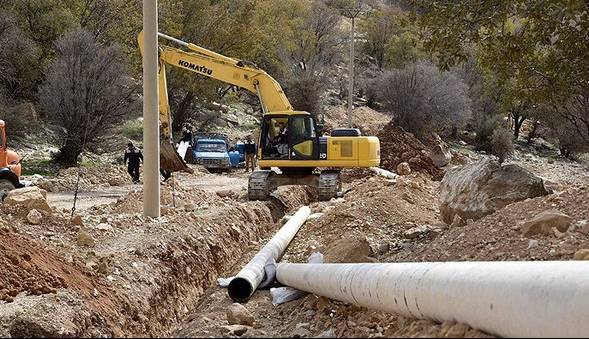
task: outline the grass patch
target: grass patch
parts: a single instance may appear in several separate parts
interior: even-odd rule
[[[25,160],[22,164],[22,175],[28,176],[32,175],[37,174],[41,175],[45,177],[51,177],[56,176],[60,168],[60,166],[54,161],[50,159],[30,160]]]
[[[130,139],[134,140],[138,140],[142,139],[143,135],[143,125],[141,121],[137,120],[129,120],[122,125],[120,129],[120,134],[121,134],[127,138]]]

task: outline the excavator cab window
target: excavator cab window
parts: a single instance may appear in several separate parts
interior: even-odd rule
[[[263,159],[297,159],[301,160],[313,158],[315,154],[316,136],[316,131],[312,117],[305,115],[294,115],[290,116],[273,116],[265,118],[262,130],[262,139]]]
[[[302,115],[300,116],[293,116],[290,118],[289,125],[290,129],[289,136],[291,151],[291,159],[299,159],[301,160],[313,158],[316,142],[316,132],[312,117],[307,115]]]

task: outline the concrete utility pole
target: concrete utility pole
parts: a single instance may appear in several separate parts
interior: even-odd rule
[[[149,217],[156,218],[160,216],[160,197],[159,174],[160,165],[159,160],[160,151],[159,144],[158,81],[158,25],[157,0],[143,0],[143,37],[144,41],[143,62],[143,108],[144,176],[143,194],[144,206],[144,216]]]
[[[348,127],[352,127],[353,95],[354,97],[354,66],[355,30],[355,19],[363,12],[359,3],[353,8],[348,8],[343,10],[345,16],[351,19],[350,53],[349,70],[348,106],[347,110],[348,120]]]

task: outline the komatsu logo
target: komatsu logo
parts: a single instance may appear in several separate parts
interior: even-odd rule
[[[211,75],[213,71],[204,66],[202,66],[192,63],[183,60],[179,60],[179,65],[183,67],[188,68],[207,75]]]

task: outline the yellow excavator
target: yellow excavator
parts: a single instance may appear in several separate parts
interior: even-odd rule
[[[259,97],[263,112],[258,143],[258,162],[260,169],[250,175],[248,185],[248,195],[250,200],[265,200],[278,187],[284,185],[305,185],[317,188],[319,200],[328,200],[336,196],[341,190],[340,170],[344,168],[371,167],[380,165],[380,144],[377,137],[369,136],[361,136],[359,130],[348,128],[333,129],[330,136],[323,136],[323,129],[308,112],[294,110],[279,83],[264,71],[240,60],[224,56],[194,44],[185,42],[162,33],[158,33],[159,37],[183,47],[184,49],[160,44],[159,59],[159,80],[160,121],[162,125],[164,138],[170,136],[170,114],[165,73],[166,64],[181,68],[250,91]],[[143,49],[142,31],[138,37],[139,47]]]

